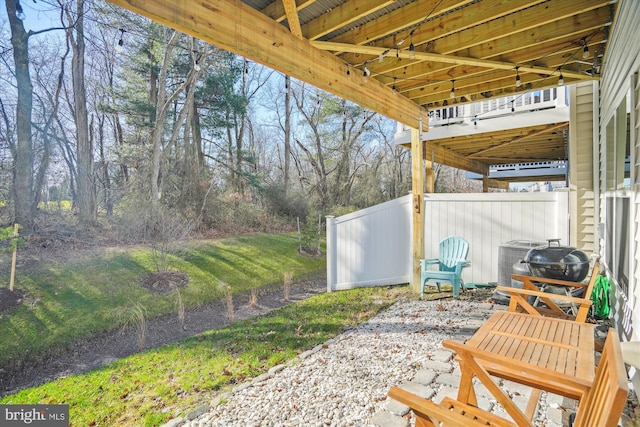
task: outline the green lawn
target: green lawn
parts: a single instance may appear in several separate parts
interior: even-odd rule
[[[23,272],[18,268],[15,288],[27,293],[25,300],[21,307],[0,314],[0,368],[18,365],[28,358],[36,358],[98,332],[119,327],[128,321],[126,313],[144,312],[147,319],[177,310],[178,295],[176,291],[165,294],[152,293],[139,285],[140,278],[147,273],[154,272],[156,263],[151,250],[147,248],[120,248],[105,250],[97,254],[74,257],[64,262],[47,262]],[[171,254],[168,259],[169,269],[182,271],[189,276],[190,283],[180,290],[180,298],[186,308],[207,303],[222,296],[221,283],[226,284],[232,293],[268,286],[281,286],[285,272],[293,275],[295,281],[325,275],[325,257],[315,259],[300,256],[297,252],[297,234],[254,234],[230,239],[190,242]]]
[[[219,391],[267,371],[270,367],[293,359],[296,355],[337,335],[347,328],[362,322],[410,292],[406,287],[368,288],[322,294],[251,319],[230,324],[218,330],[213,330],[179,342],[123,359],[108,366],[83,375],[66,378],[1,399],[0,404],[69,404],[71,426],[153,426],[162,424],[175,416],[183,415],[203,403],[208,403]]]

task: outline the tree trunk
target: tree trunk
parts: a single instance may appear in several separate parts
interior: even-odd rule
[[[13,51],[18,94],[16,113],[16,126],[17,140],[14,158],[13,183],[15,222],[21,225],[24,230],[29,232],[33,229],[35,208],[34,204],[33,183],[33,147],[31,121],[32,116],[33,90],[29,69],[28,46],[28,39],[29,35],[25,30],[22,21],[16,17],[17,0],[6,0],[6,7],[11,30],[11,42]]]
[[[166,87],[167,74],[173,49],[179,37],[179,33],[174,31],[166,48],[163,62],[160,71],[158,81],[158,90],[155,113],[155,122],[152,133],[152,159],[151,182],[151,200],[154,207],[157,207],[161,197],[160,185],[161,169],[161,161],[163,125],[169,106],[173,100],[174,96],[167,100]],[[178,92],[177,90],[174,95]]]
[[[284,195],[287,195],[290,184],[290,172],[291,150],[291,101],[290,76],[285,75],[286,88],[287,88],[285,95],[285,113],[284,158]]]
[[[106,118],[104,114],[100,114],[98,118],[98,150],[99,152],[102,176],[102,183],[104,204],[107,216],[112,216],[114,204],[112,197],[111,180],[109,168],[109,162],[105,154],[105,130],[104,132]]]
[[[75,20],[75,41],[72,29],[68,30],[68,35],[73,45],[72,72],[74,103],[74,119],[76,126],[77,150],[77,179],[78,201],[77,205],[79,221],[83,224],[89,226],[95,225],[97,221],[97,212],[95,183],[93,178],[94,172],[93,145],[89,135],[89,129],[84,72],[84,57],[85,53],[84,34],[84,0],[78,0]],[[69,15],[69,21],[73,23],[73,18]]]

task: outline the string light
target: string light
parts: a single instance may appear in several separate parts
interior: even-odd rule
[[[123,49],[124,44],[123,37],[125,30],[121,28],[118,30],[121,32],[119,41],[118,42],[116,46],[116,51],[121,52]]]
[[[512,105],[511,106],[511,113],[515,113],[515,109],[514,105],[515,99],[510,101]]]
[[[248,66],[248,62],[246,59],[244,62],[244,73],[247,74],[249,73]]]
[[[194,62],[194,69],[195,71],[199,71],[201,70],[201,66],[200,66],[198,58],[196,58]]]
[[[410,33],[410,37],[409,56],[411,60],[414,60],[415,58],[415,47],[412,40],[415,29],[413,29]]]
[[[16,18],[23,20],[26,18],[24,11],[19,1],[17,1],[16,4]]]
[[[393,94],[396,95],[397,93],[396,82],[397,78],[395,76],[394,78],[392,88]]]
[[[382,63],[385,57],[389,52],[389,49],[388,49],[384,51],[379,55],[378,60],[379,63]]]
[[[452,87],[450,93],[450,98],[454,98],[456,97],[455,92],[455,80],[451,80],[452,84]]]
[[[351,77],[351,72],[349,66],[347,66],[346,70],[346,74],[349,80]]]
[[[519,70],[518,72],[519,67],[516,67],[516,80],[515,85],[517,88],[521,87],[522,81],[521,83],[521,79],[519,75]]]
[[[583,39],[584,44],[583,51],[583,59],[585,59],[589,58],[590,54],[589,49],[587,44],[586,39]]]
[[[363,72],[363,77],[365,82],[368,82],[368,77],[369,77],[371,73],[369,69],[367,68],[366,64],[365,64]]]
[[[558,86],[563,86],[564,84],[564,78],[561,70],[559,68],[560,74],[558,80]]]

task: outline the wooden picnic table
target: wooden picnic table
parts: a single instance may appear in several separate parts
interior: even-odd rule
[[[477,402],[473,386],[473,376],[477,377],[511,416],[518,425],[529,425],[536,409],[541,389],[580,401],[593,382],[595,368],[594,351],[594,325],[562,319],[534,316],[524,313],[504,311],[498,311],[491,316],[465,344],[447,339],[442,345],[456,351],[461,369],[461,378],[458,400],[477,407]],[[524,412],[520,410],[504,391],[494,381],[493,376],[533,387],[531,397]]]

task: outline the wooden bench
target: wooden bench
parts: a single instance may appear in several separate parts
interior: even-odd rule
[[[626,372],[621,352],[620,342],[615,330],[610,329],[606,339],[602,355],[592,383],[582,385],[583,391],[580,396],[575,420],[574,427],[616,427],[625,405],[628,391]],[[393,386],[387,395],[397,401],[409,406],[416,418],[416,427],[441,426],[533,426],[533,420],[520,418],[516,422],[506,419],[470,404],[455,399],[445,398],[438,404],[415,395],[398,387]],[[551,370],[543,371],[538,370],[528,379],[528,384],[535,388],[536,375],[555,375]],[[565,381],[567,378],[558,378],[558,381]]]
[[[588,316],[591,305],[591,294],[600,270],[599,258],[595,260],[589,283],[583,283],[523,275],[512,275],[512,278],[523,283],[523,289],[500,286],[495,290],[510,295],[509,311],[525,312],[532,315],[556,317],[581,322],[585,322]],[[547,285],[562,286],[569,291],[580,288],[585,289],[580,298],[568,295],[560,295],[546,292],[537,285],[542,283]],[[574,313],[566,312],[557,304],[562,302],[566,303],[574,307]],[[535,302],[530,302],[530,297],[534,297]],[[545,306],[539,305],[543,302]]]

